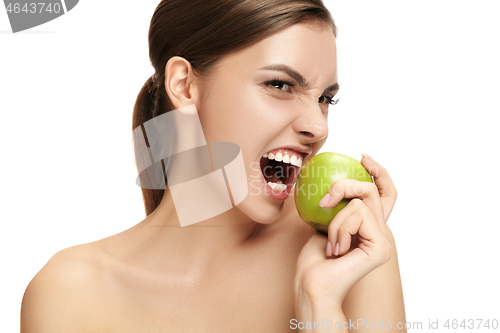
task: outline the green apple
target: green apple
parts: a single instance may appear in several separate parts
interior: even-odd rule
[[[326,152],[317,155],[310,159],[301,169],[296,182],[294,193],[294,197],[297,210],[302,220],[315,229],[326,234],[330,223],[337,213],[346,206],[351,199],[342,199],[339,204],[332,208],[325,208],[318,206],[319,202],[329,191],[333,183],[338,180],[345,179],[353,179],[365,182],[373,182],[372,177],[358,160],[343,154],[331,152]]]

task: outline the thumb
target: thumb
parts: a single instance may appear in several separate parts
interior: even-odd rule
[[[362,154],[361,163],[369,173],[373,176],[376,187],[377,186],[381,199],[386,202],[385,207],[388,211],[384,213],[386,213],[386,220],[392,211],[392,207],[397,196],[397,191],[393,182],[386,169],[381,165],[373,160],[370,156],[366,154]]]

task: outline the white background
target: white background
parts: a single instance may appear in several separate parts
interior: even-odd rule
[[[399,198],[389,222],[397,241],[408,321],[427,323],[438,319],[441,330],[446,319],[500,319],[498,239],[500,230],[498,213],[500,152],[498,148],[500,52],[498,40],[500,31],[496,1],[326,1],[339,28],[338,59],[341,102],[330,110],[330,137],[322,151],[336,151],[358,158],[365,151],[388,169],[399,192]],[[69,13],[53,21],[21,33],[11,34],[6,12],[0,8],[0,137],[2,158],[0,168],[2,178],[0,207],[1,305],[0,331],[19,332],[19,313],[23,293],[28,283],[54,253],[69,246],[97,240],[129,228],[144,219],[141,191],[135,184],[136,175],[131,144],[131,124],[133,104],[142,85],[153,72],[148,55],[147,34],[150,20],[158,1],[87,1],[81,2]]]

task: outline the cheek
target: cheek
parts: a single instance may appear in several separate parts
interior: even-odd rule
[[[247,170],[247,174],[253,179],[260,175],[254,169],[251,164],[259,160],[261,151],[281,134],[292,123],[293,109],[297,107],[296,102],[280,99],[270,95],[266,90],[254,84],[244,84],[236,82],[232,84],[219,84],[214,86],[209,96],[199,107],[200,119],[207,142],[213,141],[224,142],[231,142],[237,144],[241,149]]]
[[[260,149],[267,145],[279,135],[291,123],[292,119],[294,104],[292,101],[279,99],[270,95],[261,88],[257,87],[247,93],[239,102],[238,118],[242,125],[247,128],[242,132],[245,132],[252,138],[253,142],[261,142]]]
[[[200,104],[199,109],[200,118],[207,140],[214,141],[228,141],[239,144],[241,141],[245,142],[247,138],[258,135],[260,126],[265,118],[265,111],[261,103],[254,103],[259,100],[258,92],[248,87],[242,87],[242,84],[235,83],[233,84],[219,84],[213,87],[208,98]],[[238,85],[240,88],[236,89]]]
[[[222,84],[218,83],[212,88],[209,95],[200,105],[200,118],[205,135],[209,141],[227,141],[235,143],[234,139],[237,137],[237,133],[241,133],[241,130],[245,128],[244,124],[248,121],[244,118],[248,111],[246,103],[242,102],[238,93],[231,84]]]

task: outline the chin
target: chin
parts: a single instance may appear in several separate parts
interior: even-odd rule
[[[253,221],[262,224],[272,224],[278,222],[283,215],[282,206],[283,208],[283,203],[275,202],[270,202],[263,199],[265,198],[259,198],[259,196],[253,196],[249,193],[248,197],[244,200],[236,207],[242,214],[246,216]]]

